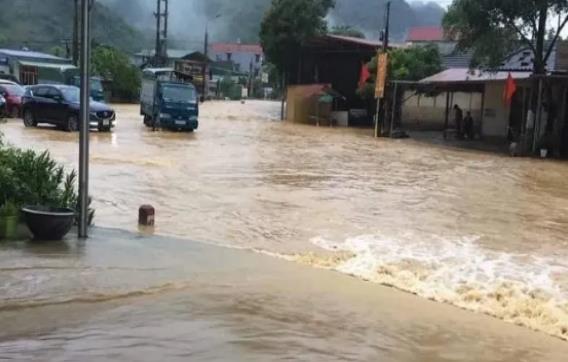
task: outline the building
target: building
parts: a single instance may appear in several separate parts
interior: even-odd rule
[[[377,41],[345,36],[327,34],[310,39],[304,43],[299,54],[297,64],[289,71],[288,78],[289,89],[293,86],[293,92],[288,94],[288,108],[295,112],[288,112],[288,120],[298,122],[315,124],[317,104],[313,102],[309,103],[304,102],[301,98],[309,97],[315,100],[330,93],[329,91],[317,93],[315,97],[313,90],[328,87],[333,91],[332,116],[336,118],[337,124],[366,127],[372,125],[372,115],[375,111],[376,102],[371,100],[365,100],[358,94],[360,74],[362,66],[370,61],[376,54],[383,44]],[[309,112],[297,106],[293,102],[303,104],[312,108]],[[391,47],[399,46],[392,43]],[[311,114],[307,118],[305,114]],[[301,119],[295,119],[303,115]]]
[[[78,68],[73,65],[71,60],[39,52],[24,50],[0,49],[0,75],[9,76],[21,83],[25,85],[31,85],[41,83],[66,83],[69,79],[78,74]]]
[[[132,60],[133,64],[140,68],[144,68],[149,65],[155,54],[155,50],[145,49],[133,55]],[[195,50],[181,49],[168,49],[167,54],[167,58],[165,66],[174,68],[175,62],[181,59],[190,54],[195,53]]]
[[[423,129],[445,131],[455,128],[451,108],[457,104],[465,111],[470,111],[475,119],[478,138],[507,145],[511,142],[518,144],[522,150],[534,152],[543,147],[550,150],[557,157],[568,157],[568,42],[560,42],[552,50],[547,66],[547,75],[536,77],[532,75],[534,54],[529,49],[520,49],[514,52],[505,59],[499,68],[492,71],[485,71],[462,68],[449,69],[420,81],[413,92],[407,91],[406,100],[402,109],[402,126],[407,129]],[[503,96],[509,75],[515,80],[516,91],[509,105],[504,101]],[[538,94],[539,87],[543,90],[537,103],[536,110],[530,104]]]
[[[264,59],[263,51],[261,46],[257,44],[225,43],[213,43],[210,47],[210,57],[217,62],[232,62],[235,66],[235,71],[245,73],[250,73],[252,68],[252,73],[258,75],[262,67]]]
[[[442,58],[442,66],[447,69],[456,68],[466,68],[470,65],[472,57],[472,53],[463,53],[456,50],[457,43],[452,39],[448,38],[445,33],[443,28],[438,26],[431,26],[427,27],[413,27],[409,29],[406,41],[408,45],[414,46],[427,45],[431,44],[437,46],[438,49]]]

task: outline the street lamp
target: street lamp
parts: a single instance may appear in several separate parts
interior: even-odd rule
[[[208,59],[209,37],[208,28],[209,20],[206,20],[205,34],[204,43],[204,62],[202,74],[203,79],[202,92],[202,99],[204,103],[207,95],[207,88],[208,65],[209,57]],[[223,15],[218,14],[211,20],[213,21],[218,19]]]

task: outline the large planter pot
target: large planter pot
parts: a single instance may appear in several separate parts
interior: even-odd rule
[[[18,216],[0,216],[0,240],[7,239],[14,239],[17,235],[17,233],[19,218]]]
[[[70,232],[75,220],[75,210],[64,208],[55,208],[36,206],[28,206],[21,209],[26,224],[34,236],[36,240],[54,241],[63,239]]]

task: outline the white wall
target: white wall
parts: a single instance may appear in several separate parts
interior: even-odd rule
[[[413,91],[407,91],[403,97],[407,100],[404,105],[402,111],[402,120],[404,127],[411,129],[438,130],[443,130],[445,122],[446,102],[446,93],[442,93],[436,97],[428,97],[421,95],[413,95]],[[481,113],[482,95],[479,93],[462,93],[458,92],[453,94],[453,100],[449,107],[453,107],[456,103],[465,111],[471,111],[475,122],[479,123],[481,119]],[[453,127],[453,116],[450,112],[450,127]]]
[[[484,137],[507,137],[509,124],[510,108],[505,106],[503,103],[503,98],[504,82],[492,82],[486,84],[485,91],[485,101],[484,116],[482,126],[482,133]]]

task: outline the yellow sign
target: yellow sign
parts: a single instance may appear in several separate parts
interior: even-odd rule
[[[379,53],[378,55],[377,76],[375,94],[375,98],[380,99],[384,97],[386,83],[388,64],[388,53]]]

